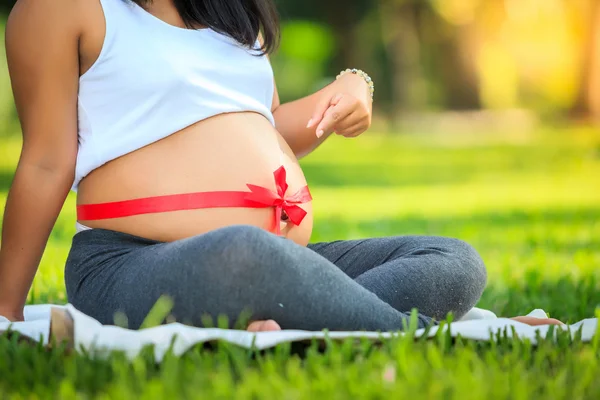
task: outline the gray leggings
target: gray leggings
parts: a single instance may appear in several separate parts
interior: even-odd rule
[[[370,239],[315,244],[304,247],[255,227],[238,225],[225,228],[175,242],[163,243],[119,232],[97,229],[82,232],[75,235],[66,266],[65,277],[68,299],[76,308],[105,324],[112,324],[115,313],[122,312],[128,317],[129,328],[138,328],[151,308],[163,294],[175,300],[172,315],[176,320],[201,327],[203,315],[226,315],[231,323],[235,322],[243,311],[251,311],[250,320],[275,319],[283,329],[393,331],[402,330],[412,308],[420,311],[419,323],[422,327],[453,312],[456,318],[460,318],[477,303],[486,284],[486,270],[480,257],[470,245],[455,239],[413,236]]]

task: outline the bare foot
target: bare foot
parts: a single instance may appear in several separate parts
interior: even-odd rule
[[[539,318],[524,316],[516,317],[510,319],[532,326],[549,325],[565,325],[561,321],[551,318]],[[282,328],[273,320],[267,320],[265,321],[255,321],[249,324],[247,331],[252,332],[257,332],[278,331]]]
[[[267,320],[265,321],[255,321],[249,324],[247,331],[252,332],[260,332],[273,331],[277,331],[281,330],[281,327],[273,320]]]
[[[563,325],[565,324],[560,321],[552,318],[537,318],[525,316],[521,316],[519,317],[515,317],[510,319],[532,326],[547,325]]]

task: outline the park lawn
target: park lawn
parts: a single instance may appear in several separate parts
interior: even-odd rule
[[[457,237],[476,246],[488,266],[489,284],[479,305],[502,315],[520,315],[540,306],[552,316],[570,322],[593,316],[600,305],[600,135],[587,128],[554,129],[518,135],[419,135],[391,136],[368,134],[358,140],[335,139],[302,161],[315,201],[315,241],[393,235],[421,234]],[[600,343],[588,344],[544,341],[535,349],[527,342],[502,340],[497,346],[460,340],[453,343],[443,335],[427,342],[400,337],[375,347],[368,342],[329,344],[323,353],[314,346],[306,349],[284,345],[264,353],[256,353],[220,343],[215,350],[195,349],[180,359],[169,355],[161,367],[156,367],[149,352],[129,364],[121,354],[113,354],[106,360],[95,360],[59,349],[47,351],[0,338],[0,394],[12,394],[18,397],[110,398],[186,396],[192,398],[350,398],[521,398],[600,398]],[[70,196],[53,231],[30,297],[30,302],[65,302],[63,267],[74,230],[74,198]],[[19,143],[17,138],[0,140],[0,201],[3,205],[18,157]]]

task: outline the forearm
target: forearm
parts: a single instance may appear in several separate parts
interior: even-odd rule
[[[275,119],[277,129],[286,141],[296,156],[300,158],[308,154],[318,147],[332,132],[325,132],[323,136],[318,138],[316,134],[316,126],[307,129],[307,125],[315,109],[319,100],[324,96],[333,95],[335,88],[329,85],[328,86],[313,94],[297,100],[283,104],[276,108],[273,114]]]
[[[2,240],[0,244],[0,306],[18,312],[23,307],[52,228],[63,205],[73,179],[73,174],[69,172],[48,170],[34,165],[21,164],[18,168],[7,200],[2,229]]]

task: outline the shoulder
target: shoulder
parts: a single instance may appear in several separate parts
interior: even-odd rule
[[[85,27],[85,18],[99,0],[18,0],[11,11],[6,24],[6,38],[7,42],[14,40],[26,39],[32,35],[42,37],[46,37],[50,40],[58,36],[64,38],[69,36],[76,37],[81,34]]]

